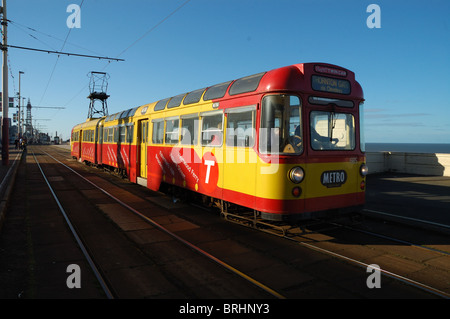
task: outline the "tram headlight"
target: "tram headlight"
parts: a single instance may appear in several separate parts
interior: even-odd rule
[[[365,177],[368,173],[368,166],[366,164],[362,164],[360,168],[360,173],[362,177]]]
[[[289,173],[289,177],[292,182],[297,184],[301,182],[304,178],[304,174],[305,176],[303,169],[300,167],[295,167],[291,169]]]

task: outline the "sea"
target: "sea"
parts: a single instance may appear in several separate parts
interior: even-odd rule
[[[366,143],[366,152],[378,152],[383,151],[400,152],[423,153],[450,153],[450,143],[390,143]]]

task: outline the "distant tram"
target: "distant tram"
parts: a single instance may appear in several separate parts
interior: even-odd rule
[[[363,92],[352,71],[334,65],[322,63],[303,63],[280,68],[186,93],[96,119],[91,119],[74,127],[71,136],[71,155],[78,160],[110,168],[128,177],[130,181],[156,191],[163,185],[199,194],[205,202],[213,203],[224,211],[237,207],[253,212],[264,219],[273,220],[307,219],[332,212],[355,211],[361,208],[365,201],[366,167],[362,125]]]

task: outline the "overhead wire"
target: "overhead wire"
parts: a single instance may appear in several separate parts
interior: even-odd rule
[[[16,88],[15,82],[15,78],[12,71],[12,64],[11,64],[9,52],[7,51],[8,68],[10,73],[10,77],[12,78],[13,82],[13,88],[14,94],[13,96],[15,97],[17,93]]]
[[[102,59],[110,60],[123,61],[123,59],[105,57],[103,56],[95,56],[83,54],[73,53],[58,51],[47,50],[32,48],[19,46],[11,45],[7,45],[7,47],[22,49],[33,51],[43,52],[50,53],[55,53],[59,55],[75,56]]]
[[[121,56],[132,47],[142,40],[144,38],[172,16],[173,15],[191,1],[192,0],[186,0],[186,1],[182,3],[182,4],[172,11],[166,16],[161,20],[149,29],[141,36],[129,45],[119,53],[116,57],[117,58]],[[79,92],[68,101],[65,105],[66,106],[72,102],[78,95],[82,93],[89,84],[89,81]],[[100,71],[104,71],[110,64],[109,60],[108,62]]]
[[[44,98],[50,83],[54,73],[60,57],[60,55],[58,55],[48,81],[43,94],[39,103],[40,105],[42,102],[42,101]],[[58,51],[62,51],[66,44],[68,38],[72,30],[72,28],[69,28],[69,30],[67,34],[63,44],[60,50]],[[81,9],[82,6],[84,2],[84,0],[82,0],[80,5],[79,8]],[[77,15],[75,18],[77,17],[80,11],[80,9],[77,13]]]
[[[120,56],[140,41],[145,37],[168,19],[183,7],[189,2],[192,0],[188,0],[186,1],[174,10],[168,15],[151,28],[147,31],[139,38],[136,40],[121,52],[116,56],[118,57]]]
[[[90,49],[74,43],[72,42],[67,41],[67,38],[64,40],[49,34],[36,29],[17,22],[12,20],[7,19],[9,20],[8,21],[12,25],[32,38],[50,48],[54,51],[57,51],[57,49],[42,40],[35,35],[31,34],[34,33],[39,34],[52,39],[62,42],[66,41],[66,44],[70,44],[70,45],[92,53],[98,56],[101,56],[105,54],[99,53]],[[31,33],[23,29],[27,29],[31,31],[33,32]]]

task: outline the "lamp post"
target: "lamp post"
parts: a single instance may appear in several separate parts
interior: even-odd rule
[[[22,137],[22,133],[21,116],[21,74],[25,74],[24,73],[23,71],[19,71],[19,85],[18,98],[19,102],[18,105],[18,132],[19,138]]]
[[[3,36],[2,51],[3,56],[2,75],[2,106],[3,110],[2,131],[2,162],[3,166],[8,165],[9,163],[9,134],[8,111],[9,106],[8,85],[8,77],[7,54],[7,25],[6,4],[6,0],[2,0],[2,22],[1,20]]]

